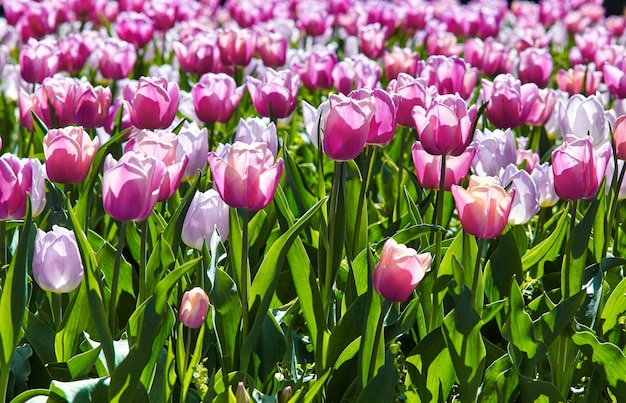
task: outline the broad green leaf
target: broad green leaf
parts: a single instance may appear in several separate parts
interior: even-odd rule
[[[543,266],[546,262],[555,260],[560,254],[567,230],[567,214],[560,213],[562,214],[555,228],[549,236],[537,245],[526,252],[522,258],[522,267],[524,271],[528,270],[537,264],[539,268],[538,275],[539,276],[543,275]]]
[[[24,318],[23,327],[26,339],[33,348],[36,354],[40,358],[42,362],[47,363],[54,362],[56,359],[54,346],[55,344],[55,331],[44,323],[41,319],[31,312],[28,309]]]
[[[602,324],[602,332],[606,335],[610,330],[615,328],[626,312],[626,279],[624,277],[610,295],[604,306],[604,308],[601,314],[600,318],[604,320]]]
[[[310,383],[312,384],[309,390],[306,394],[303,399],[304,403],[311,403],[317,399],[317,395],[323,390],[323,387],[326,382],[332,371],[333,370],[329,369],[315,381]]]
[[[168,274],[167,276],[157,284],[154,295],[155,297],[155,309],[158,314],[164,313],[171,291],[178,283],[183,276],[196,269],[197,265],[202,263],[202,258],[197,258],[188,261]]]
[[[529,359],[533,359],[538,354],[546,353],[547,349],[546,346],[541,344],[535,337],[535,332],[532,320],[529,314],[524,310],[524,303],[521,291],[516,281],[512,281],[509,302],[509,316],[502,330],[502,335],[516,347],[525,353]]]
[[[227,273],[222,270],[216,270],[215,283],[210,294],[210,300],[214,307],[213,312],[213,323],[216,333],[218,342],[218,346],[222,359],[224,372],[228,373],[235,369],[235,362],[237,343],[241,318],[241,304],[235,283]]]
[[[73,403],[103,403],[107,402],[107,391],[110,379],[107,377],[105,378],[90,379],[68,382],[52,381],[50,387],[50,397],[55,396],[57,397]]]
[[[511,279],[515,277],[517,279],[523,279],[523,273],[521,261],[513,231],[509,231],[497,238],[497,245],[489,260],[489,264],[485,270],[485,292],[490,301],[496,301],[508,296],[511,288]]]
[[[74,293],[68,305],[65,310],[62,322],[55,338],[55,351],[57,361],[64,362],[68,361],[75,353],[82,338],[82,333],[89,324],[89,306],[87,300],[87,287],[85,282],[82,282],[78,290]]]
[[[28,403],[32,401],[36,401],[40,397],[41,401],[48,400],[43,398],[45,396],[49,396],[51,392],[47,389],[30,389],[20,394],[13,399],[10,403]]]
[[[519,379],[508,354],[505,354],[497,360],[492,363],[487,369],[484,376],[480,396],[480,402],[489,403],[513,403],[519,393],[518,386]]]
[[[534,322],[535,335],[536,339],[542,341],[545,345],[550,346],[557,336],[563,332],[572,321],[581,304],[585,297],[585,291],[583,290],[558,304],[550,311],[544,314]]]
[[[369,298],[365,295],[360,297],[352,304],[344,315],[343,315],[330,335],[327,356],[327,367],[334,366],[335,362],[347,346],[351,344],[357,337],[361,336],[369,308]]]
[[[366,386],[357,399],[357,403],[378,402],[392,402],[395,395],[399,377],[398,375],[398,371],[394,362],[394,356],[390,351],[386,355],[385,364],[379,369],[377,374]]]
[[[276,373],[276,363],[280,361],[283,357],[287,347],[284,335],[274,316],[268,312],[266,316],[256,345],[255,352],[259,359],[259,368],[258,368],[260,379],[265,380],[272,376]]]
[[[27,286],[27,273],[32,260],[36,229],[32,221],[32,213],[30,199],[27,199],[25,220],[16,250],[11,261],[3,286],[0,302],[0,315],[4,324],[0,328],[0,373],[8,370],[14,350],[19,340],[22,323],[25,314],[28,291]]]
[[[73,380],[81,378],[86,378],[91,370],[94,366],[96,362],[101,351],[101,347],[97,347],[83,353],[77,354],[69,359],[67,362],[67,366],[69,370],[71,376]]]
[[[530,378],[520,374],[519,377],[519,385],[521,400],[525,402],[552,403],[556,403],[565,402],[566,400],[563,396],[553,384],[546,381],[539,380]]]

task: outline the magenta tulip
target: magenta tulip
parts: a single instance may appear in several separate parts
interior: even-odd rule
[[[237,66],[244,67],[249,64],[255,50],[256,42],[256,34],[251,29],[224,29],[218,37],[218,45],[220,52],[220,56],[223,64],[229,66]]]
[[[136,85],[129,84],[125,87],[124,94],[124,98],[130,103],[130,114],[131,120],[136,127],[142,129],[166,129],[172,124],[179,106],[179,88],[177,82],[168,82],[167,78],[159,77],[141,77]]]
[[[122,40],[114,38],[107,38],[100,46],[99,70],[103,77],[114,80],[117,80],[128,77],[137,59],[137,55],[135,47],[131,44]]]
[[[391,80],[396,79],[399,73],[405,73],[411,76],[416,76],[417,68],[419,57],[419,53],[416,52],[409,48],[400,48],[395,45],[391,52],[385,52],[383,59],[385,74],[387,80]]]
[[[333,86],[332,72],[338,60],[336,54],[325,48],[318,48],[309,53],[301,63],[293,63],[293,69],[300,77],[301,82],[311,91],[321,89],[329,89]]]
[[[330,158],[337,161],[346,161],[356,158],[364,148],[368,138],[372,116],[374,112],[374,105],[370,99],[357,100],[341,95],[330,94],[329,99],[329,111],[325,119],[323,131],[324,135],[322,140],[324,153]]]
[[[618,159],[622,160],[626,160],[626,115],[621,115],[615,122],[613,132],[613,139],[615,146],[616,155]]]
[[[217,74],[211,73],[204,74],[197,84],[193,86],[191,93],[193,99],[194,109],[199,119],[205,123],[213,123],[217,122],[226,123],[231,118],[243,95],[244,91],[244,86],[237,87],[234,79],[229,75],[222,73]]]
[[[125,41],[133,44],[137,48],[143,48],[152,38],[154,31],[154,22],[147,16],[145,14],[132,11],[126,11],[120,13],[117,17],[115,27],[119,38]]]
[[[81,127],[70,126],[60,129],[50,129],[43,139],[43,147],[46,164],[45,165],[47,176],[51,181],[59,183],[80,183],[84,181],[90,169],[92,161],[99,146],[99,141],[96,137],[93,141]]]
[[[142,153],[127,152],[117,162],[110,154],[105,158],[102,182],[102,196],[105,212],[118,221],[142,221],[148,218],[158,201],[161,185],[166,172],[165,163],[152,156],[148,156]]]
[[[544,48],[540,49],[536,48],[527,48],[520,53],[519,72],[519,77],[522,83],[534,83],[541,87],[545,87],[546,84],[552,73],[553,67],[553,60],[548,50]]]
[[[5,153],[0,158],[0,189],[2,189],[0,196],[0,220],[4,220],[23,219],[26,212],[26,200],[29,194],[31,198],[33,216],[37,216],[42,212],[46,204],[45,187],[45,176],[44,169],[39,160],[33,159],[20,159],[13,154]]]
[[[231,145],[221,145],[216,152],[210,152],[208,159],[213,177],[215,187],[224,201],[230,206],[236,208],[244,208],[250,211],[257,211],[266,207],[272,200],[283,170],[283,162],[282,158],[274,162],[275,157],[265,143],[246,144],[241,142],[236,142]]]
[[[51,77],[57,71],[59,63],[59,51],[58,53],[56,42],[51,40],[44,40],[38,41],[31,39],[23,47],[19,55],[19,60],[20,72],[23,79],[30,83],[42,83],[46,77]]]
[[[181,42],[173,42],[172,47],[180,64],[182,70],[188,73],[201,74],[212,72],[217,73],[222,67],[222,63],[219,54],[219,49],[217,45],[217,36],[212,34],[203,33],[181,39]]]
[[[381,146],[389,143],[393,138],[396,128],[396,106],[391,96],[386,91],[379,89],[361,88],[350,93],[349,97],[359,100],[365,99],[369,99],[373,105],[374,109],[370,123],[370,129],[366,143]]]
[[[402,244],[398,244],[393,238],[389,238],[385,243],[382,250],[379,262],[374,269],[373,278],[373,284],[376,291],[387,300],[394,302],[403,302],[407,300],[424,276],[432,261],[432,257],[430,253],[425,253],[419,254],[413,249]]]
[[[33,276],[38,285],[44,290],[55,293],[68,293],[77,288],[80,284],[84,275],[84,269],[74,232],[65,228],[54,225],[51,231],[46,233],[39,228],[35,240],[32,268]]]
[[[93,87],[88,83],[82,83],[76,90],[76,99],[74,115],[74,122],[79,125],[89,129],[91,129],[104,126],[109,113],[109,109],[112,101],[112,96],[110,88],[99,86]]]
[[[495,177],[480,177],[472,175],[467,190],[457,185],[453,185],[451,189],[461,223],[466,232],[479,238],[486,239],[491,239],[500,235],[506,226],[509,214],[512,207],[513,197],[512,192],[507,193],[501,185],[499,178]]]
[[[496,127],[504,129],[517,127],[524,123],[529,114],[533,103],[538,95],[538,87],[533,83],[521,84],[521,82],[509,74],[501,74],[496,77],[493,82],[487,80],[483,80],[483,95],[485,102],[488,102],[486,110],[487,117]]]
[[[441,162],[442,155],[432,155],[425,150],[422,144],[419,141],[414,143],[412,150],[412,156],[416,171],[418,181],[423,189],[439,189],[440,184]],[[453,184],[457,185],[468,175],[471,164],[476,152],[475,146],[469,146],[463,153],[458,156],[446,155],[446,168],[444,180],[444,189],[450,191]]]
[[[264,65],[275,69],[285,65],[288,45],[288,41],[285,36],[277,32],[264,31],[257,37],[256,50],[262,60]]]
[[[300,83],[298,75],[293,73],[289,70],[276,71],[272,69],[267,69],[262,81],[252,77],[247,77],[247,87],[256,110],[261,116],[270,117],[270,108],[274,118],[284,118],[290,116],[293,112],[297,104],[297,99]]]
[[[426,107],[427,103],[434,94],[428,87],[426,81],[422,78],[414,78],[404,73],[400,73],[397,79],[390,82],[387,88],[388,93],[398,95],[397,112],[397,124],[406,127],[415,127],[415,122],[412,116],[413,107],[417,106]]]
[[[183,294],[179,311],[179,319],[182,324],[190,328],[197,328],[201,327],[205,320],[209,306],[209,298],[205,291],[201,287],[196,287]]]
[[[381,27],[380,23],[375,23],[360,27],[359,28],[358,32],[359,46],[362,53],[372,59],[377,59],[382,56],[385,49],[386,34],[387,30],[385,27]]]

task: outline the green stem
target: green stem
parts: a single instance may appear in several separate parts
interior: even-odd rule
[[[1,403],[5,403],[7,398],[8,385],[10,374],[10,365],[8,362],[7,364],[2,366],[2,368],[0,368],[0,395],[2,400],[0,401]]]
[[[357,206],[355,228],[352,249],[354,255],[356,256],[359,252],[357,249],[359,245],[363,206],[371,177],[372,171],[372,167],[376,150],[375,146],[368,145],[366,149],[366,160],[365,171],[363,177],[363,181],[361,185]],[[366,231],[366,245],[367,243],[367,229]]]
[[[55,293],[53,292],[51,296],[52,307],[52,311],[55,325],[57,330],[60,330],[62,319],[62,294]]]
[[[243,336],[241,340],[245,340],[248,334],[249,328],[249,316],[248,295],[248,291],[250,287],[250,278],[248,257],[249,237],[249,212],[245,209],[241,209],[242,221],[242,229],[243,233],[242,240],[243,244],[242,246],[241,275],[240,294],[242,306],[242,332]],[[244,371],[247,369],[243,368],[241,369]]]
[[[485,238],[477,238],[478,246],[478,250],[474,269],[472,285],[471,289],[474,296],[472,303],[474,308],[476,309],[479,298],[482,298],[482,292],[479,297],[477,290],[479,278],[480,278],[480,273],[482,269],[481,263],[481,259],[487,242]],[[476,310],[480,313],[482,312],[482,305],[481,308]]]
[[[397,193],[396,204],[394,209],[395,215],[395,220],[400,220],[401,216],[400,210],[401,206],[402,194],[401,196],[402,188],[403,177],[404,159],[404,151],[408,128],[403,126],[401,133],[401,143],[397,162],[398,172]]]
[[[8,264],[8,251],[6,239],[7,234],[6,233],[6,221],[2,220],[0,220],[0,248],[2,251],[2,261],[0,262],[0,266],[2,266]]]
[[[443,215],[443,204],[445,193],[445,182],[446,160],[446,155],[441,155],[441,166],[439,187],[436,198],[434,225],[438,227],[442,227]],[[442,259],[442,232],[437,228],[435,235],[435,258],[431,275],[437,278],[439,269]],[[440,308],[439,293],[435,290],[433,293],[433,302],[431,315],[430,317],[429,330],[433,330],[438,324],[438,320]]]
[[[183,368],[183,372],[181,375],[181,397],[180,402],[187,402],[187,396],[189,388],[189,383],[186,382],[187,372],[191,369],[188,366],[190,360],[189,359],[192,354],[191,351],[191,337],[192,329],[188,328],[185,331],[185,352]]]
[[[335,169],[331,193],[329,218],[328,225],[328,248],[326,258],[326,264],[324,276],[324,296],[325,310],[327,318],[330,312],[330,303],[333,280],[336,272],[334,265],[335,257],[333,252],[335,243],[336,217],[339,201],[339,194],[342,181],[342,172],[343,162],[335,162]]]
[[[122,255],[122,251],[124,246],[127,221],[122,221],[119,230],[119,236],[113,271],[109,309],[109,324],[112,334],[115,334],[116,324],[116,314],[117,294],[119,278],[120,267]]]
[[[575,227],[577,211],[577,207],[578,201],[573,199],[570,204],[570,221],[569,236],[568,241],[566,245],[565,264],[565,269],[562,273],[561,283],[562,297],[564,299],[571,296],[570,285],[570,279],[569,279],[572,255],[572,246],[574,241],[573,234]]]
[[[148,229],[147,220],[141,221],[140,228],[141,233],[140,252],[139,279],[139,291],[138,306],[145,300],[146,296],[146,257],[147,237]]]
[[[611,236],[609,236],[613,233],[615,238],[617,232],[617,228],[613,231],[613,224],[615,220],[617,213],[618,208],[619,191],[623,182],[626,171],[626,161],[622,167],[616,184],[613,187],[615,193],[611,204],[611,208],[606,227],[605,234],[602,257],[606,257]]]
[[[376,365],[377,352],[381,339],[385,340],[384,339],[384,334],[383,329],[384,319],[391,305],[391,302],[385,299],[382,306],[377,326],[373,345],[372,356],[370,362],[368,373],[368,382],[373,378],[374,372]]]
[[[207,123],[208,135],[208,148],[209,152],[213,150],[213,146],[215,131],[215,123],[209,123],[208,125]]]

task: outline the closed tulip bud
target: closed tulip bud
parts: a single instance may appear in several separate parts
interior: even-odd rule
[[[323,133],[323,149],[325,154],[330,158],[336,161],[346,161],[356,158],[364,148],[370,131],[370,127],[372,116],[374,112],[374,105],[370,99],[357,100],[341,95],[330,94],[329,99],[329,103],[330,109],[325,119]]]
[[[182,324],[190,328],[197,328],[201,327],[205,320],[209,306],[209,298],[205,291],[201,287],[196,287],[184,293],[181,302],[179,313],[179,319]]]
[[[552,73],[553,67],[553,61],[551,56],[547,49],[527,48],[520,53],[519,74],[520,80],[524,83],[534,83],[541,87],[545,87],[546,84]]]
[[[155,157],[135,152],[127,152],[117,162],[110,154],[105,158],[102,182],[102,194],[104,209],[110,216],[119,221],[142,221],[148,218],[158,201],[161,185],[166,172],[165,164]]]
[[[172,47],[180,64],[182,70],[188,73],[199,74],[199,75],[211,72],[218,72],[222,65],[219,54],[219,49],[217,45],[217,36],[204,33],[182,39],[181,42],[173,42]]]
[[[559,127],[562,134],[570,133],[580,138],[591,136],[594,148],[606,143],[610,140],[609,126],[607,122],[608,115],[604,109],[603,105],[599,98],[594,95],[586,97],[580,94],[576,94],[567,100],[567,102],[559,101],[557,105],[559,116]]]
[[[46,77],[51,77],[57,71],[59,63],[59,56],[55,41],[49,40],[44,40],[38,41],[31,39],[25,44],[20,53],[19,58],[20,72],[23,79],[30,83],[42,83]]]
[[[228,236],[229,232],[229,207],[221,198],[218,192],[214,189],[210,189],[205,192],[197,192],[190,203],[189,208],[182,227],[181,238],[184,243],[193,248],[201,251],[204,243],[210,244],[214,231],[217,230],[221,240],[225,240]]]
[[[540,88],[537,96],[530,109],[529,114],[526,120],[526,124],[534,126],[544,126],[552,116],[556,105],[557,97],[556,90],[549,88]]]
[[[472,175],[467,190],[457,185],[453,185],[451,189],[461,223],[466,232],[479,238],[486,239],[491,239],[500,235],[506,226],[513,200],[513,192],[506,192],[502,186],[498,177],[480,177]]]
[[[2,191],[2,197],[0,197],[0,220],[5,220],[20,219],[24,218],[26,210],[26,199],[30,193],[33,217],[39,215],[45,207],[46,202],[45,191],[45,175],[43,167],[39,160],[33,159],[20,159],[12,154],[7,153],[0,156],[0,188]]]
[[[187,180],[195,177],[206,168],[207,164],[208,150],[208,132],[206,128],[200,129],[196,123],[190,123],[186,122],[178,135],[178,144],[176,150],[176,159],[181,162],[186,155],[188,158],[188,162],[183,176],[183,180]]]
[[[84,274],[84,270],[74,232],[65,228],[54,225],[51,231],[46,233],[39,228],[35,240],[32,268],[33,276],[36,282],[43,290],[56,293],[69,293],[78,287],[82,280]]]
[[[86,61],[90,54],[90,51],[83,37],[79,34],[72,34],[72,35],[61,37],[58,42],[59,54],[59,63],[58,70],[65,71],[72,73],[77,73],[81,71]]]
[[[220,52],[221,59],[223,64],[229,66],[239,66],[244,67],[249,64],[255,50],[256,42],[256,34],[251,29],[226,29],[218,36],[218,45]]]
[[[622,115],[616,120],[613,131],[613,140],[615,145],[616,155],[618,159],[622,160],[626,160],[626,115]]]
[[[437,95],[425,109],[419,105],[413,108],[412,115],[420,140],[425,150],[434,155],[460,155],[468,146],[470,139],[472,125],[476,116],[476,109],[475,105],[468,110],[466,103],[459,95]]]
[[[275,124],[266,119],[256,118],[248,118],[246,119],[241,119],[237,128],[235,137],[235,141],[240,141],[249,144],[259,142],[267,144],[268,148],[275,157],[278,153],[278,138]]]
[[[250,403],[250,397],[245,386],[244,382],[239,382],[238,385],[236,393],[236,403]]]
[[[35,92],[36,104],[34,109],[45,124],[49,127],[59,128],[68,126],[73,123],[76,103],[77,91],[79,87],[77,81],[71,78],[63,77],[50,77],[45,79],[42,86],[37,87]]]
[[[425,150],[420,142],[415,142],[412,148],[412,155],[418,180],[423,189],[439,189],[440,184],[441,162],[442,155],[432,155]],[[444,181],[444,190],[450,190],[453,184],[459,184],[467,175],[476,152],[475,147],[471,145],[459,156],[446,155],[446,169]]]
[[[509,74],[501,74],[496,77],[493,82],[484,79],[482,89],[485,102],[488,102],[486,109],[486,114],[489,119],[496,127],[504,129],[517,127],[524,123],[529,114],[533,103],[538,95],[538,87],[533,83],[523,84],[518,80]]]
[[[172,124],[179,106],[179,97],[180,97],[178,84],[174,82],[169,82],[165,77],[141,77],[136,86],[132,84],[127,85],[124,91],[124,98],[129,102],[131,110],[130,111],[131,120],[136,127],[142,129],[166,129]]]
[[[131,44],[120,39],[114,38],[107,38],[102,44],[100,49],[99,70],[103,77],[108,79],[117,80],[128,77],[137,59],[137,55],[135,47]]]
[[[275,69],[281,67],[285,64],[288,45],[288,42],[286,37],[280,33],[265,31],[257,38],[256,50],[259,54],[265,66],[270,67]]]
[[[270,108],[275,118],[284,118],[290,116],[293,112],[297,104],[297,99],[300,83],[298,75],[293,73],[289,70],[274,71],[273,69],[267,69],[262,81],[251,77],[247,78],[247,87],[256,110],[262,117],[270,117]]]
[[[449,57],[438,55],[433,55],[424,60],[417,63],[417,72],[418,76],[424,78],[427,86],[435,86],[439,95],[459,93],[463,99],[467,99],[473,91],[478,77],[478,72],[476,68],[470,66],[462,59],[456,56]]]
[[[607,166],[612,153],[611,146],[608,142],[594,149],[592,138],[588,136],[579,138],[571,134],[566,134],[564,141],[552,154],[552,168],[554,175],[554,184],[557,195],[564,200],[590,199],[594,197],[605,175]]]
[[[377,59],[383,55],[386,38],[386,27],[381,27],[380,23],[374,23],[359,28],[358,33],[359,43],[359,47],[362,53],[368,57],[373,59]]]
[[[338,60],[336,54],[325,48],[317,48],[306,56],[302,63],[294,63],[293,69],[300,77],[301,81],[305,87],[312,91],[320,89],[329,89],[333,86],[332,72]]]
[[[385,52],[383,60],[385,69],[385,75],[388,80],[396,79],[400,72],[405,73],[411,76],[415,76],[417,71],[417,67],[420,54],[408,48],[400,48],[395,45],[391,52]]]
[[[215,187],[224,201],[230,206],[236,208],[244,208],[250,211],[257,211],[266,207],[272,200],[283,171],[283,162],[282,158],[274,163],[275,157],[265,143],[246,144],[241,142],[235,142],[234,144],[225,146],[221,145],[216,152],[210,152],[208,159],[213,177]]]
[[[397,124],[406,127],[415,127],[415,122],[412,116],[413,107],[417,106],[426,107],[427,103],[434,94],[427,85],[426,81],[422,78],[414,78],[404,73],[400,73],[397,79],[390,82],[387,88],[388,93],[398,95],[397,112],[396,116]]]
[[[86,128],[91,129],[104,126],[108,115],[112,100],[112,96],[110,88],[100,86],[92,87],[91,84],[82,84],[77,90],[74,117],[75,123]]]
[[[211,73],[207,73],[201,77],[198,83],[194,85],[191,92],[195,111],[199,119],[205,123],[213,123],[217,122],[226,123],[231,118],[243,95],[244,91],[244,86],[237,87],[235,80],[229,75],[222,73],[217,74]]]
[[[360,100],[367,99],[371,101],[374,109],[370,123],[370,130],[366,142],[368,144],[381,146],[390,143],[395,133],[396,127],[396,106],[393,99],[386,91],[379,89],[361,88],[350,93],[348,97]]]
[[[432,257],[430,253],[425,253],[419,254],[413,249],[402,244],[398,244],[393,238],[389,238],[385,243],[382,250],[379,262],[376,266],[373,275],[373,284],[376,291],[387,300],[394,302],[405,302],[423,278],[432,261]]]
[[[154,23],[147,15],[137,12],[128,11],[122,12],[117,16],[115,27],[119,38],[125,41],[133,44],[137,48],[143,48],[152,38],[154,31]]]
[[[80,183],[84,181],[90,169],[95,154],[98,150],[99,142],[98,138],[92,140],[87,133],[81,127],[70,126],[60,129],[50,129],[43,139],[43,144],[44,154],[46,162],[45,166],[47,175],[51,181],[59,183]]]

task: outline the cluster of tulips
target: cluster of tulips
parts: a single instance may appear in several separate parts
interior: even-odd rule
[[[539,1],[474,0],[465,5],[447,1],[401,0],[274,0],[270,1],[156,0],[4,0],[0,36],[0,253],[2,288],[0,300],[0,395],[21,403],[47,396],[68,401],[390,401],[532,401],[604,401],[626,399],[624,264],[626,199],[626,17],[605,15],[601,2],[581,0]]]

